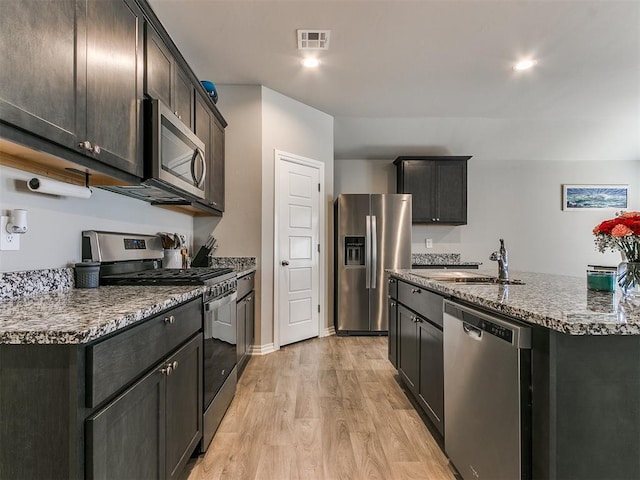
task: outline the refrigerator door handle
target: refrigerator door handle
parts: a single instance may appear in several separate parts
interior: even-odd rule
[[[371,288],[373,289],[377,288],[377,216],[371,216],[371,258],[371,283]]]
[[[365,276],[365,287],[370,290],[371,287],[371,228],[371,216],[367,215],[365,218]]]

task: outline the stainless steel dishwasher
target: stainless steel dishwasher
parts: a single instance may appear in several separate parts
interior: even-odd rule
[[[528,326],[493,316],[478,310],[449,301],[444,302],[444,349],[445,451],[464,480],[502,480],[529,479],[531,475],[531,410],[530,406],[531,364],[531,330]]]

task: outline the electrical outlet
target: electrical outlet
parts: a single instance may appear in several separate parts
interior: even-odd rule
[[[7,232],[6,228],[9,218],[8,216],[0,216],[0,250],[19,250],[20,248],[19,241],[20,239],[18,234],[11,234]]]
[[[432,248],[433,248],[433,240],[429,238],[425,238],[425,247],[429,249]]]

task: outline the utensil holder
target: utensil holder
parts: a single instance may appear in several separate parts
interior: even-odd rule
[[[163,266],[165,268],[175,268],[179,269],[182,268],[182,257],[180,249],[164,249]]]
[[[75,264],[75,288],[97,288],[99,285],[99,278],[100,262],[84,262]]]

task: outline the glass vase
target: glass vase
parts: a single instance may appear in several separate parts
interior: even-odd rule
[[[618,284],[624,296],[631,297],[636,297],[640,298],[640,262],[623,262],[619,264],[617,271],[617,278]]]

